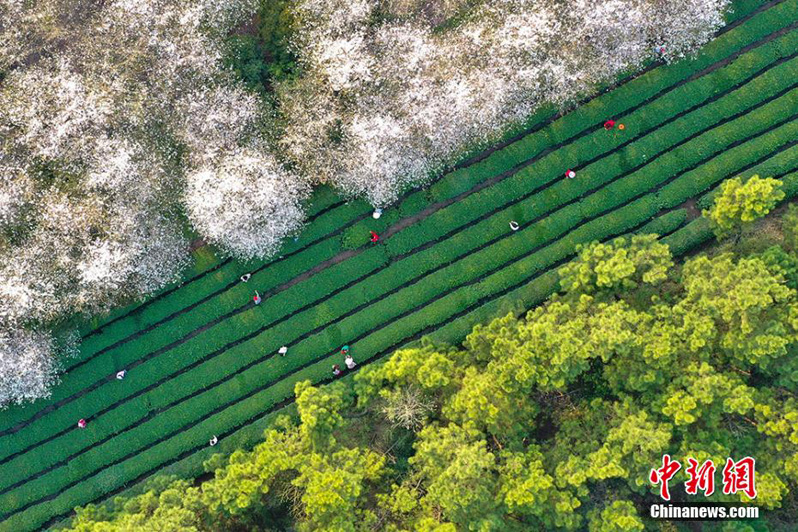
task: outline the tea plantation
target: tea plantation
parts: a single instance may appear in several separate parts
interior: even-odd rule
[[[687,252],[712,237],[707,223],[695,215],[718,184],[729,177],[758,175],[783,179],[788,198],[798,192],[798,0],[764,1],[739,0],[725,29],[696,57],[669,65],[654,64],[567,112],[542,109],[512,138],[457,165],[424,190],[411,191],[377,221],[363,201],[345,202],[328,190],[319,190],[313,198],[311,219],[304,232],[267,263],[246,264],[217,258],[206,247],[195,251],[195,264],[180,285],[169,288],[137,306],[118,311],[101,322],[85,324],[79,356],[65,361],[65,374],[50,399],[0,412],[0,530],[17,532],[47,526],[68,515],[73,508],[119,492],[159,471],[196,476],[211,453],[253,445],[272,415],[290,403],[295,382],[307,379],[317,383],[332,380],[331,365],[344,363],[338,350],[347,343],[358,365],[368,364],[425,335],[439,341],[458,342],[477,323],[508,311],[523,312],[557,290],[556,268],[571,258],[578,244],[633,233],[659,233],[677,255]],[[369,231],[380,233],[379,243],[369,243]],[[251,300],[256,289],[264,298],[259,306]],[[207,441],[216,434],[220,443],[211,450]],[[124,381],[114,377],[120,369],[128,370]],[[574,179],[563,178],[569,168],[577,172]],[[89,422],[84,430],[76,426],[81,417]],[[610,130],[603,128],[609,118],[617,123]]]

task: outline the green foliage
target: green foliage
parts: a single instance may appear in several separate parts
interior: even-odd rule
[[[605,508],[599,512],[597,511],[591,516],[588,528],[589,532],[628,532],[641,531],[645,529],[644,525],[637,512],[632,502],[623,500],[614,501]]]
[[[561,285],[564,291],[571,293],[592,293],[606,291],[632,290],[641,283],[656,284],[666,279],[666,271],[673,265],[668,247],[658,242],[656,235],[632,236],[630,243],[626,238],[618,238],[606,244],[595,242],[588,245],[578,247],[578,257],[560,269]]]
[[[269,84],[271,77],[269,65],[265,62],[263,44],[251,35],[233,35],[227,40],[228,48],[225,60],[226,66],[232,69],[236,74],[246,85],[249,89],[260,92]]]
[[[90,505],[84,508],[77,509],[76,515],[71,524],[71,530],[78,532],[112,532],[130,530],[179,530],[183,532],[196,532],[202,529],[203,521],[202,506],[199,500],[199,490],[186,481],[172,477],[157,477],[145,485],[142,493],[130,498],[117,497],[110,504],[99,506]]]
[[[354,388],[357,393],[359,406],[383,405],[382,410],[388,417],[390,421],[406,428],[416,428],[428,419],[429,407],[438,401],[443,393],[450,392],[463,378],[462,370],[459,366],[462,362],[455,350],[437,347],[425,340],[419,347],[400,350],[382,364],[368,366],[360,370],[355,381]]]
[[[788,253],[785,249],[777,245],[768,248],[760,254],[761,260],[765,263],[769,270],[775,273],[780,273],[784,278],[787,286],[792,289],[798,289],[798,257],[792,253]]]
[[[694,351],[708,345],[716,346],[744,363],[759,364],[766,367],[771,359],[786,355],[787,346],[798,339],[796,332],[798,309],[795,291],[787,287],[781,272],[772,273],[761,259],[756,257],[741,259],[735,262],[729,253],[714,258],[700,257],[687,263],[683,271],[685,298],[674,307],[686,330],[689,348]]]
[[[262,0],[258,14],[258,34],[266,56],[268,72],[272,80],[276,82],[288,79],[297,74],[296,58],[291,49],[290,40],[296,26],[293,8],[294,0]]]
[[[703,215],[711,220],[716,234],[720,238],[765,215],[773,209],[777,203],[786,196],[781,189],[783,183],[773,178],[761,179],[758,175],[754,175],[744,183],[741,178],[729,179],[722,184],[720,192],[715,198],[713,206],[708,210],[703,211]]]
[[[252,23],[252,27],[242,28],[241,32],[228,37],[225,59],[226,66],[234,71],[250,89],[259,92],[272,92],[274,84],[291,79],[297,74],[298,66],[289,41],[296,26],[292,8],[294,0],[262,0],[256,18]]]
[[[495,459],[481,433],[473,428],[450,424],[446,426],[429,425],[420,431],[415,446],[416,453],[410,460],[416,474],[426,480],[426,492],[422,504],[427,507],[440,509],[447,519],[463,526],[472,525],[491,520],[496,508],[493,495],[496,488],[494,475]]]
[[[302,436],[316,449],[324,449],[335,444],[333,433],[335,429],[339,427],[343,420],[340,414],[340,410],[344,403],[340,389],[330,386],[322,389],[311,386],[310,381],[304,381],[296,384],[295,389],[298,410],[301,422]]]
[[[791,203],[788,207],[787,211],[782,218],[782,231],[784,235],[784,243],[786,248],[791,251],[794,252],[798,251],[798,205]]]
[[[385,460],[383,456],[369,450],[353,449],[343,449],[326,456],[314,454],[307,459],[301,455],[296,458],[308,460],[297,468],[301,474],[291,483],[303,492],[302,501],[307,519],[300,522],[299,530],[339,530],[343,531],[366,530],[374,526],[377,518],[370,509],[364,508],[367,499],[363,496],[369,482],[377,480],[383,473]]]
[[[370,233],[362,227],[358,225],[355,225],[344,230],[341,234],[341,246],[343,249],[350,250],[361,248],[367,245],[371,245],[370,240]]]
[[[570,489],[557,489],[554,477],[546,471],[543,455],[536,446],[531,446],[522,453],[509,451],[503,453],[499,471],[500,485],[498,496],[505,505],[508,511],[521,516],[538,520],[545,524],[547,528],[555,528],[576,529],[582,520],[582,516],[577,513],[577,509],[581,506],[581,502]],[[552,507],[557,510],[552,512]]]

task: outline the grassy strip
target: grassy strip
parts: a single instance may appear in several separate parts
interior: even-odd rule
[[[768,164],[761,165],[745,173],[744,177],[747,179],[754,175],[758,175],[763,178],[777,176],[785,174],[785,170],[790,170],[798,159],[798,145],[779,154],[778,156],[768,161]],[[718,187],[703,195],[697,202],[697,206],[702,209],[708,209],[714,201],[715,197],[718,192]]]
[[[763,88],[768,88],[772,93],[778,86],[773,84],[770,79],[764,77],[758,80],[758,85],[753,84],[748,90],[748,95],[755,95],[765,96],[769,93]],[[717,119],[723,116],[727,116],[734,108],[728,108],[731,110],[718,109],[713,108],[704,115]],[[466,238],[467,239],[461,239],[461,243],[457,245],[456,249],[461,249],[465,247],[467,252],[476,242],[482,241],[482,240]],[[384,260],[376,256],[373,252],[369,258],[371,263],[370,271],[382,265]],[[505,233],[507,229],[503,227],[504,223],[499,219],[498,226],[494,224],[491,234],[495,235]],[[325,279],[320,279],[321,283],[311,287],[310,292],[315,293],[320,291],[326,293],[326,290],[324,285]],[[391,277],[386,276],[383,280],[376,280],[378,286],[390,285],[390,281],[394,279],[395,273],[391,273]],[[292,294],[284,301],[280,302],[280,309],[285,305],[292,311],[291,307],[291,303],[296,297]],[[104,391],[98,395],[98,403],[108,405],[108,393]],[[435,257],[430,258],[430,254],[419,257],[420,264],[426,264],[432,261],[433,263],[441,261],[434,261]],[[742,105],[746,100],[735,94],[731,99]],[[673,138],[661,143],[662,148],[666,148],[672,144]],[[511,195],[509,189],[504,189],[509,191],[505,195],[504,201],[511,200],[514,192]],[[58,426],[48,422],[47,428],[52,429]],[[704,123],[701,119],[692,121],[697,125]],[[110,389],[119,390],[119,386],[114,383]],[[780,73],[775,71],[771,73],[778,79]],[[583,152],[585,151],[582,147],[577,146],[573,148]],[[299,286],[297,290],[303,290],[308,293],[307,288]],[[712,83],[707,83],[708,86],[706,90],[710,90]],[[296,296],[301,297],[302,292],[297,292]],[[81,412],[75,412],[71,414],[73,417]],[[395,277],[404,281],[404,276]],[[438,221],[433,222],[436,226],[441,223]],[[349,298],[340,298],[346,302]],[[374,294],[374,297],[378,297],[380,294]],[[599,133],[604,137],[605,132]],[[667,109],[669,103],[665,101]],[[683,132],[692,131],[682,129]],[[463,211],[467,213],[470,208]],[[462,224],[463,220],[459,220],[459,223]],[[335,315],[335,312],[330,312],[330,314]],[[559,205],[555,201],[554,206]],[[722,74],[719,70],[718,75]],[[82,415],[86,415],[85,411]],[[552,207],[552,204],[547,207]],[[31,435],[27,434],[28,438]],[[422,226],[427,224],[421,224]],[[64,422],[67,423],[66,419]]]
[[[687,223],[689,216],[687,209],[680,208],[672,210],[658,216],[650,222],[643,226],[640,230],[635,233],[639,234],[648,234],[667,235],[675,231]]]

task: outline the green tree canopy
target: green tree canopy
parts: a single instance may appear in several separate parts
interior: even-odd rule
[[[767,214],[785,197],[781,181],[771,178],[762,179],[757,174],[744,182],[740,177],[729,179],[722,183],[719,193],[715,197],[713,205],[710,209],[703,211],[703,215],[711,221],[718,237],[723,237]]]
[[[578,248],[578,258],[559,269],[560,285],[565,292],[590,293],[608,291],[632,290],[642,283],[653,284],[659,283],[667,278],[667,270],[673,265],[669,249],[658,241],[656,235],[635,235],[630,238],[620,237],[608,243],[595,242]]]

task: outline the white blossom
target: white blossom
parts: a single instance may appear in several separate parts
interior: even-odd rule
[[[264,111],[258,97],[238,86],[229,84],[210,87],[201,87],[191,91],[178,102],[176,124],[182,141],[191,149],[190,154],[195,161],[201,163],[204,159],[215,157],[217,153],[233,150],[254,140],[258,139],[264,126]]]
[[[12,403],[19,403],[49,396],[51,386],[57,382],[57,363],[52,355],[53,343],[48,334],[26,330],[0,329],[0,405]]]
[[[306,198],[309,191],[307,187],[281,170],[272,157],[252,148],[244,148],[224,154],[218,160],[211,160],[188,176],[185,200],[189,216],[196,227],[214,243],[227,251],[245,259],[268,256],[275,252],[283,237],[300,229],[304,216],[301,201]]]

